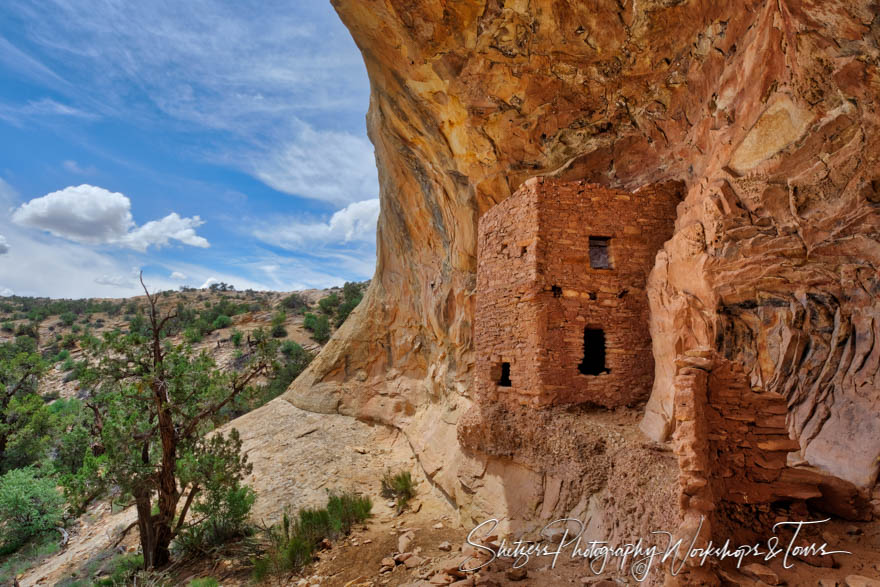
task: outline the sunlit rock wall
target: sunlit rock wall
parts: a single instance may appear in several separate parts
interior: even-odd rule
[[[880,362],[878,206],[880,202],[876,100],[878,93],[878,6],[869,1],[557,0],[333,0],[361,50],[373,86],[367,124],[375,146],[381,187],[377,272],[365,301],[285,398],[315,411],[338,411],[401,428],[437,486],[474,515],[503,506],[522,517],[572,508],[540,460],[514,447],[502,457],[461,451],[455,426],[472,402],[472,332],[477,218],[532,175],[552,175],[628,190],[667,180],[683,181],[688,195],[679,208],[674,235],[659,254],[648,286],[656,377],[641,429],[652,439],[664,441],[673,433],[675,357],[692,348],[710,348],[741,368],[755,389],[780,393],[788,406],[787,420],[806,461],[868,490],[877,482],[880,396],[875,379]]]

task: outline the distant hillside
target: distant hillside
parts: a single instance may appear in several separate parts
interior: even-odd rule
[[[271,332],[274,338],[295,343],[311,354],[316,354],[360,300],[369,282],[347,284],[343,287],[286,292],[244,290],[237,291],[225,284],[215,284],[206,289],[184,288],[159,292],[159,308],[164,312],[177,312],[178,318],[170,323],[169,336],[176,342],[186,341],[196,350],[205,350],[221,367],[230,368],[247,350],[247,344],[254,331],[261,328]],[[77,366],[82,359],[81,343],[84,337],[101,337],[103,333],[117,330],[125,332],[146,327],[146,296],[112,299],[97,298],[79,299],[63,299],[12,296],[0,298],[0,344],[10,342],[21,335],[37,339],[39,351],[53,366],[40,383],[40,392],[47,401],[60,397],[75,397],[80,394]]]

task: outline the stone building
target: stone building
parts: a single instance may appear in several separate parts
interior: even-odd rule
[[[588,403],[609,407],[634,404],[649,397],[654,369],[649,329],[646,281],[657,252],[672,235],[679,194],[675,184],[648,186],[630,194],[592,184],[535,178],[483,215],[479,223],[477,290],[475,326],[476,378],[478,393],[491,400],[507,401],[534,406],[575,403]]]

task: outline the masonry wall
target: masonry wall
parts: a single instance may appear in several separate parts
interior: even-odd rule
[[[633,404],[648,397],[654,376],[645,285],[657,251],[672,234],[678,195],[674,184],[649,187],[630,194],[583,182],[565,182],[538,178],[526,182],[516,193],[487,212],[479,222],[477,300],[475,331],[477,391],[487,397],[535,406],[572,403],[591,403],[608,407]],[[584,357],[584,328],[601,329],[604,333],[607,374],[583,375],[578,368]],[[611,270],[590,268],[589,236],[610,237]],[[498,387],[499,364],[511,363],[511,387]]]
[[[538,377],[538,357],[542,336],[535,303],[537,279],[535,257],[538,224],[537,201],[531,197],[510,197],[494,207],[481,218],[479,226],[477,288],[475,319],[476,381],[478,394],[493,400],[512,400],[535,396],[541,387]],[[499,387],[497,383],[503,361],[511,365],[511,387]]]
[[[542,181],[534,185],[538,200],[540,237],[537,256],[539,320],[547,325],[545,351],[541,356],[539,377],[543,384],[542,401],[548,403],[591,403],[609,407],[633,404],[648,398],[653,381],[654,366],[650,335],[646,283],[657,252],[672,235],[679,196],[674,184],[646,187],[633,194],[582,182]],[[586,327],[604,330],[607,373],[600,375],[582,375],[578,368],[584,357],[584,331]],[[592,269],[589,257],[589,236],[610,237],[611,269]],[[561,295],[552,293],[554,286],[561,289]]]

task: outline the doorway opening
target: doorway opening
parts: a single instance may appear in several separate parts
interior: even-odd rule
[[[584,331],[583,359],[578,368],[580,373],[586,375],[598,375],[610,371],[606,366],[606,343],[604,330],[596,328],[586,327]]]

